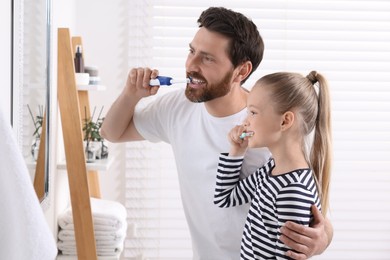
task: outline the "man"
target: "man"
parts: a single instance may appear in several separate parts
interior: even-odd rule
[[[199,29],[189,45],[189,52],[186,63],[186,72],[191,81],[184,92],[180,90],[162,96],[142,109],[135,107],[141,99],[157,93],[158,87],[149,86],[150,79],[158,76],[158,71],[147,68],[131,69],[125,87],[106,115],[101,132],[104,138],[112,142],[147,140],[154,142],[163,141],[171,144],[176,160],[183,206],[192,238],[194,259],[231,260],[239,259],[241,238],[248,209],[248,205],[231,208],[221,209],[213,205],[216,170],[219,152],[228,151],[229,145],[226,137],[231,128],[245,117],[248,92],[241,86],[262,61],[264,44],[255,24],[243,15],[227,9],[213,7],[204,11],[198,19]],[[333,231],[330,222],[324,219],[315,207],[313,210],[316,222],[311,228],[302,226],[289,222],[283,230],[282,240],[295,251],[288,251],[289,256],[295,259],[305,259],[313,255],[322,253],[330,243]],[[251,150],[245,158],[245,168],[255,170],[258,163],[265,163],[270,155],[268,149]]]

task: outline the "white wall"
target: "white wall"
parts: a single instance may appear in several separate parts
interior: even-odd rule
[[[84,62],[86,66],[96,66],[98,67],[102,85],[106,86],[106,91],[93,92],[89,92],[91,112],[96,105],[96,110],[100,111],[101,107],[104,106],[103,115],[105,115],[109,108],[124,86],[128,70],[127,63],[127,37],[128,33],[127,10],[127,5],[129,1],[123,0],[84,0],[77,2],[76,15],[76,25],[74,34],[82,37],[84,49]],[[102,197],[106,199],[118,201],[124,204],[125,200],[124,144],[109,144],[110,153],[109,156],[116,158],[108,171],[100,172],[100,182]]]

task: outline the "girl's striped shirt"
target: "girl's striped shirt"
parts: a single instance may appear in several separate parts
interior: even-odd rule
[[[271,173],[275,163],[273,158],[251,175],[240,181],[240,172],[243,161],[243,157],[231,157],[223,153],[219,158],[214,203],[220,207],[229,207],[251,202],[244,229],[241,244],[241,259],[290,259],[284,254],[289,248],[280,241],[280,229],[286,221],[293,221],[303,225],[308,226],[312,218],[311,207],[314,203],[321,210],[320,201],[314,177],[312,173],[311,169],[298,169],[284,174],[273,176]]]

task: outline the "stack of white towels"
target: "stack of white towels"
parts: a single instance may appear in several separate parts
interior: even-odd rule
[[[94,231],[96,242],[96,250],[98,256],[102,256],[119,257],[123,249],[124,240],[126,236],[127,226],[126,219],[127,215],[125,207],[121,204],[117,202],[93,198],[91,198],[91,203],[92,215],[94,226]],[[69,208],[59,215],[58,222],[60,229],[58,235],[58,243],[57,241],[58,248],[64,256],[73,256],[77,255],[75,236],[72,213],[71,208]]]

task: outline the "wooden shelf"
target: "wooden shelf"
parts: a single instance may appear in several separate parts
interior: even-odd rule
[[[102,91],[106,90],[106,87],[102,85],[77,85],[77,89],[80,91]]]
[[[86,162],[87,171],[105,171],[109,169],[113,161],[113,159],[114,158],[110,157],[107,159],[96,160],[95,162],[87,163]],[[66,170],[66,164],[65,160],[60,163],[57,164],[57,169],[62,170]]]
[[[71,256],[58,254],[56,259],[59,260],[78,260],[77,256]],[[116,256],[97,256],[97,260],[118,260],[120,256],[120,255]]]

